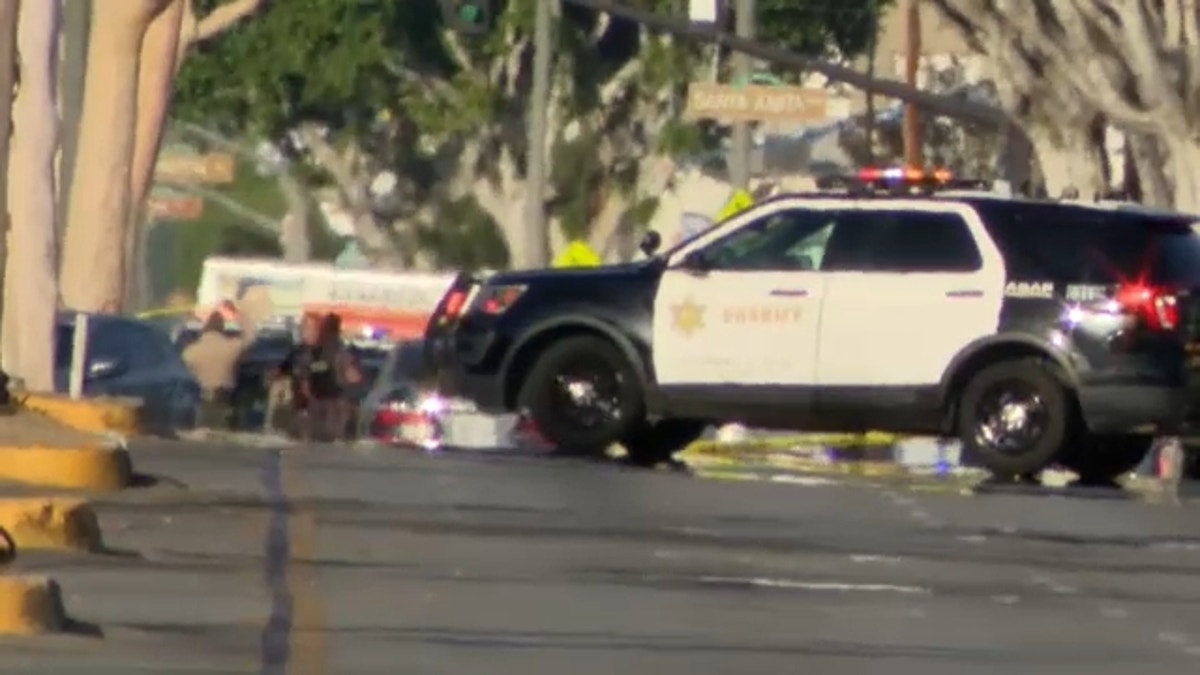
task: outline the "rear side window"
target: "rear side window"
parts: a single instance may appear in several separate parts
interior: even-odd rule
[[[958,214],[911,211],[849,210],[840,211],[823,270],[904,273],[971,272],[982,268],[982,258],[966,222]]]
[[[1070,283],[1105,285],[1140,280],[1161,284],[1189,286],[1200,285],[1200,236],[1194,233],[1188,217],[1105,210],[1056,204],[992,205],[983,209],[987,229],[1004,255],[1010,280],[1045,280]]]

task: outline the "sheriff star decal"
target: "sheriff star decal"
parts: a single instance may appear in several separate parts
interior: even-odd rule
[[[690,336],[704,328],[704,306],[697,304],[689,297],[682,302],[671,306],[671,310],[673,317],[673,328],[685,336]]]

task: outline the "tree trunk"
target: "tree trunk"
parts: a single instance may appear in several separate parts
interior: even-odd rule
[[[20,87],[14,107],[14,131],[11,149],[11,175],[9,186],[12,217],[10,268],[7,283],[14,285],[15,313],[19,318],[18,339],[19,367],[15,370],[31,391],[54,391],[55,318],[58,296],[55,247],[56,214],[55,164],[58,145],[58,115],[56,102],[58,51],[59,2],[35,1],[23,3],[18,20],[18,52],[20,56]]]
[[[1057,199],[1073,187],[1081,199],[1093,199],[1105,191],[1103,148],[1095,143],[1090,129],[1086,126],[1056,130],[1048,128],[1043,123],[1027,126],[1026,131],[1033,149],[1048,196]]]
[[[1154,137],[1137,134],[1128,134],[1126,141],[1126,167],[1127,173],[1125,190],[1131,197],[1148,206],[1167,208],[1171,206],[1173,198],[1171,185],[1165,170],[1166,160],[1159,140]]]
[[[165,123],[172,96],[178,55],[180,51],[180,33],[185,6],[184,0],[175,0],[151,22],[145,33],[139,62],[134,150],[131,172],[131,209],[139,210],[151,186]]]
[[[287,205],[287,212],[280,225],[279,240],[284,260],[291,262],[307,262],[311,257],[311,246],[309,231],[310,202],[303,186],[297,178],[288,171],[290,167],[286,166],[278,173],[277,182]]]
[[[8,201],[8,166],[12,119],[13,86],[16,80],[16,27],[18,16],[19,0],[0,0],[0,284],[5,288],[0,294],[0,366],[7,369],[16,365],[16,337],[12,330],[15,326],[14,313],[5,311],[10,299],[7,283],[3,283],[7,277],[6,271],[10,217]]]
[[[89,37],[91,8],[91,0],[64,0],[62,14],[62,70],[60,74],[59,91],[62,118],[58,185],[59,189],[57,235],[60,242],[65,233],[67,206],[69,199],[79,133]]]
[[[1172,205],[1175,210],[1200,215],[1200,142],[1187,136],[1165,139],[1165,145],[1169,150],[1169,164],[1172,174]]]
[[[130,216],[131,167],[133,158],[138,90],[138,64],[142,39],[152,18],[167,5],[160,0],[95,0],[79,142],[70,197],[62,267],[63,295],[66,306],[86,311],[110,311],[120,306],[127,264],[125,238]]]
[[[144,269],[147,260],[144,245],[148,238],[145,229],[150,226],[145,205],[151,186],[173,89],[180,52],[180,35],[186,4],[183,0],[172,0],[171,4],[149,24],[143,40],[139,60],[134,142],[130,178],[129,221],[125,229],[124,255],[127,262],[123,282],[123,305],[135,308],[146,296],[146,289],[141,288],[147,276]]]

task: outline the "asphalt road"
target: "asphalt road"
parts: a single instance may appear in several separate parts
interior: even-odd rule
[[[18,566],[59,578],[79,635],[0,642],[0,673],[117,675],[185,673],[480,674],[915,673],[924,675],[990,673],[1176,674],[1200,669],[1200,509],[1143,503],[1132,499],[1051,497],[1039,494],[964,496],[852,485],[814,486],[699,480],[687,475],[529,457],[423,454],[326,448],[271,450],[161,443],[134,449],[141,470],[183,482],[131,491],[99,505],[112,553],[96,557],[27,555]]]

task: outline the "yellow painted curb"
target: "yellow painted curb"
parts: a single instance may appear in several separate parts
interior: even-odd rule
[[[61,632],[67,624],[59,586],[52,578],[34,576],[0,576],[0,635],[30,635]]]
[[[55,448],[32,446],[19,447],[9,446],[0,446],[0,479],[33,485],[91,491],[112,491],[122,489],[130,485],[132,478],[132,465],[128,452],[123,449],[106,447]]]
[[[868,432],[864,434],[810,434],[781,437],[773,437],[726,443],[713,440],[696,441],[679,453],[680,457],[699,455],[728,455],[749,452],[832,446],[842,448],[880,447],[893,445],[903,437],[880,432]]]
[[[742,462],[726,456],[711,457],[706,455],[683,459],[691,467],[706,469],[711,468],[761,467],[800,472],[804,474],[825,476],[880,477],[901,477],[911,475],[911,471],[901,465],[889,462],[875,461],[845,461],[825,462],[778,454],[753,456]]]
[[[91,433],[117,433],[128,437],[137,436],[141,429],[141,403],[133,400],[100,398],[96,399],[72,399],[65,396],[49,394],[26,394],[20,400],[22,406],[29,410],[40,413],[76,430]]]
[[[103,540],[98,518],[91,506],[84,500],[53,498],[14,498],[0,500],[0,526],[11,535],[19,550],[42,549],[68,549],[88,551],[98,551],[103,549]]]

